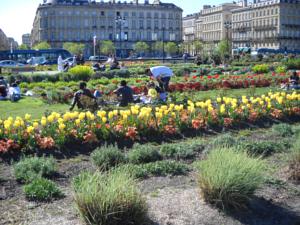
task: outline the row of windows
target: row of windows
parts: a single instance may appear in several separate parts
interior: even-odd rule
[[[160,18],[164,19],[168,18],[171,19],[175,19],[173,18],[180,19],[182,14],[178,13],[173,13],[145,12],[144,11],[138,12],[130,12],[124,11],[126,12],[114,11],[94,11],[90,12],[85,10],[86,11],[72,10],[67,10],[65,11],[59,11],[58,14],[61,15],[67,15],[71,16],[76,15],[85,15],[85,16],[89,15],[96,16],[98,15],[103,17],[104,16],[112,17],[117,16],[129,17],[138,18],[136,17],[145,18]],[[44,11],[40,13],[44,16],[52,15],[56,15],[56,11],[50,11],[44,10]]]
[[[210,41],[215,40],[219,40],[223,39],[221,37],[221,32],[208,32],[210,33],[206,33],[202,34],[202,38],[205,40],[209,40]]]
[[[214,30],[221,29],[221,23],[220,22],[216,23],[206,24],[202,25],[202,29],[205,30]]]
[[[232,21],[250,20],[251,19],[255,17],[259,17],[273,15],[277,15],[278,13],[278,8],[267,8],[269,9],[257,10],[254,12],[250,12],[234,14],[232,16]]]
[[[278,25],[278,18],[269,18],[271,19],[255,20],[251,22],[248,22],[234,23],[232,25],[233,30],[234,28],[245,27],[256,26],[256,27],[259,26],[267,26],[271,25],[276,26]]]
[[[218,20],[221,20],[221,14],[215,14],[217,15],[205,16],[203,19],[203,21],[206,22],[210,22]]]

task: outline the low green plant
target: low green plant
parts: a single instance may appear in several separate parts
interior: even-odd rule
[[[14,173],[17,180],[18,181],[27,183],[39,177],[48,177],[54,174],[57,170],[57,166],[56,161],[52,158],[36,157],[32,157],[30,158],[25,158],[21,159],[18,163],[14,164],[13,169],[14,167]]]
[[[250,141],[242,143],[239,147],[239,149],[243,149],[245,151],[250,155],[255,156],[259,155],[264,156],[268,156],[272,154],[277,152],[281,152],[291,147],[291,144],[288,142],[283,140],[281,141]]]
[[[165,144],[160,147],[160,153],[164,158],[168,159],[183,160],[187,159],[191,159],[195,158],[196,154],[201,148],[201,150],[203,149],[203,145],[201,143],[193,142],[184,142],[182,143],[177,143],[169,144]]]
[[[289,70],[295,70],[300,69],[300,59],[298,58],[296,59],[290,59],[286,62],[284,64],[287,68]]]
[[[109,170],[109,169],[118,165],[125,162],[125,156],[117,147],[113,146],[109,145],[111,146],[100,147],[102,148],[97,148],[91,155],[92,162],[99,168],[102,170]]]
[[[146,201],[138,190],[136,181],[126,169],[121,170],[117,169],[106,173],[90,173],[84,172],[74,179],[73,184],[75,203],[83,221],[87,224],[116,225],[123,224],[143,224],[147,212]]]
[[[185,164],[174,161],[170,161],[166,160],[167,161],[160,161],[137,165],[131,164],[126,165],[125,167],[129,169],[134,176],[134,177],[139,178],[144,178],[152,176],[156,176],[179,175],[183,175],[187,173],[190,170],[188,166]]]
[[[279,123],[281,124],[274,125],[272,128],[273,133],[279,136],[284,137],[290,137],[294,135],[294,132],[292,126],[288,124],[283,123]]]
[[[69,71],[69,73],[75,77],[77,81],[78,80],[82,80],[86,81],[90,79],[93,73],[93,71],[90,67],[86,66],[76,66],[72,68]]]
[[[25,193],[26,198],[33,201],[50,201],[50,200],[62,197],[63,195],[59,188],[57,187],[55,183],[49,180],[39,177],[41,178],[35,178],[31,183],[24,185],[23,189]]]
[[[268,73],[270,70],[268,65],[266,64],[259,64],[257,65],[256,65],[252,67],[252,71],[256,73]]]
[[[258,158],[250,158],[245,152],[238,152],[233,149],[228,149],[218,149],[211,151],[208,155],[206,160],[195,163],[194,164],[198,172],[198,181],[201,191],[201,195],[205,201],[222,208],[228,208],[232,207],[236,209],[243,207],[245,207],[248,201],[251,197],[256,189],[264,182],[264,178],[263,174],[266,167],[264,161]]]
[[[279,74],[286,73],[287,69],[286,66],[278,66],[275,71],[277,71],[275,72]]]
[[[143,145],[137,144],[132,147],[134,148],[130,150],[127,156],[128,157],[128,161],[133,164],[140,164],[158,161],[162,158],[160,154],[155,146],[147,145]]]
[[[296,142],[295,142],[289,155],[288,175],[288,178],[292,180],[299,181],[300,181],[300,135],[297,135]]]
[[[238,139],[234,137],[230,134],[226,134],[218,136],[216,138],[215,137],[211,143],[212,148],[228,148],[233,147],[239,144],[239,143]]]

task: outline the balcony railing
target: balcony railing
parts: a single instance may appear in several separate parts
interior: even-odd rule
[[[253,26],[254,30],[273,30],[277,29],[276,25],[257,25],[259,26],[255,25]]]

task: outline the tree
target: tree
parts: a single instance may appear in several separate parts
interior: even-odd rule
[[[67,50],[71,53],[75,55],[78,55],[83,53],[85,46],[84,44],[69,42],[67,42],[63,44],[63,48]]]
[[[100,52],[105,55],[107,55],[114,54],[115,52],[115,46],[113,42],[109,40],[103,40],[105,41],[101,41],[100,46]]]
[[[177,47],[176,43],[172,42],[168,42],[166,45],[165,50],[169,55],[173,55],[177,53],[178,51],[178,45]]]
[[[29,47],[25,44],[21,44],[18,48],[21,50],[27,50],[28,48]]]
[[[160,52],[158,51],[162,51],[163,46],[163,42],[161,41],[156,41],[153,46],[153,48],[154,50]]]
[[[225,62],[226,59],[230,57],[230,46],[228,41],[226,40],[222,40],[218,45],[217,50],[217,54],[219,55],[223,62]]]
[[[49,44],[46,42],[41,42],[37,44],[32,48],[35,49],[50,49],[51,48],[50,44]]]
[[[146,53],[149,49],[149,45],[147,43],[143,42],[138,42],[134,45],[134,49],[137,53],[142,54]]]
[[[199,54],[203,49],[203,43],[199,40],[195,40],[193,43],[196,54]]]

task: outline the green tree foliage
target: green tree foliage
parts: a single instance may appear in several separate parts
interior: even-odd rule
[[[115,46],[113,42],[109,40],[103,40],[105,41],[101,41],[100,46],[100,52],[105,55],[114,54],[115,50]]]
[[[196,53],[197,54],[199,54],[203,49],[203,43],[199,40],[195,40],[193,43]]]
[[[218,45],[217,49],[217,53],[221,58],[223,61],[230,56],[230,45],[228,41],[226,40],[222,40]]]
[[[20,50],[27,50],[28,48],[28,46],[24,44],[21,44],[19,47]]]
[[[50,49],[51,47],[49,43],[45,42],[41,42],[39,43],[35,45],[34,45],[33,49]]]
[[[172,55],[176,54],[178,51],[178,47],[176,43],[172,42],[168,42],[165,47],[165,52],[166,50],[167,54]]]
[[[162,51],[163,47],[163,42],[161,41],[156,41],[153,46],[153,50],[158,51]]]
[[[75,55],[78,55],[83,53],[85,46],[84,44],[69,42],[67,42],[63,44],[63,48],[67,50],[71,53]]]
[[[149,50],[149,45],[147,43],[143,42],[138,42],[134,45],[134,49],[137,53],[142,54],[143,54]]]

